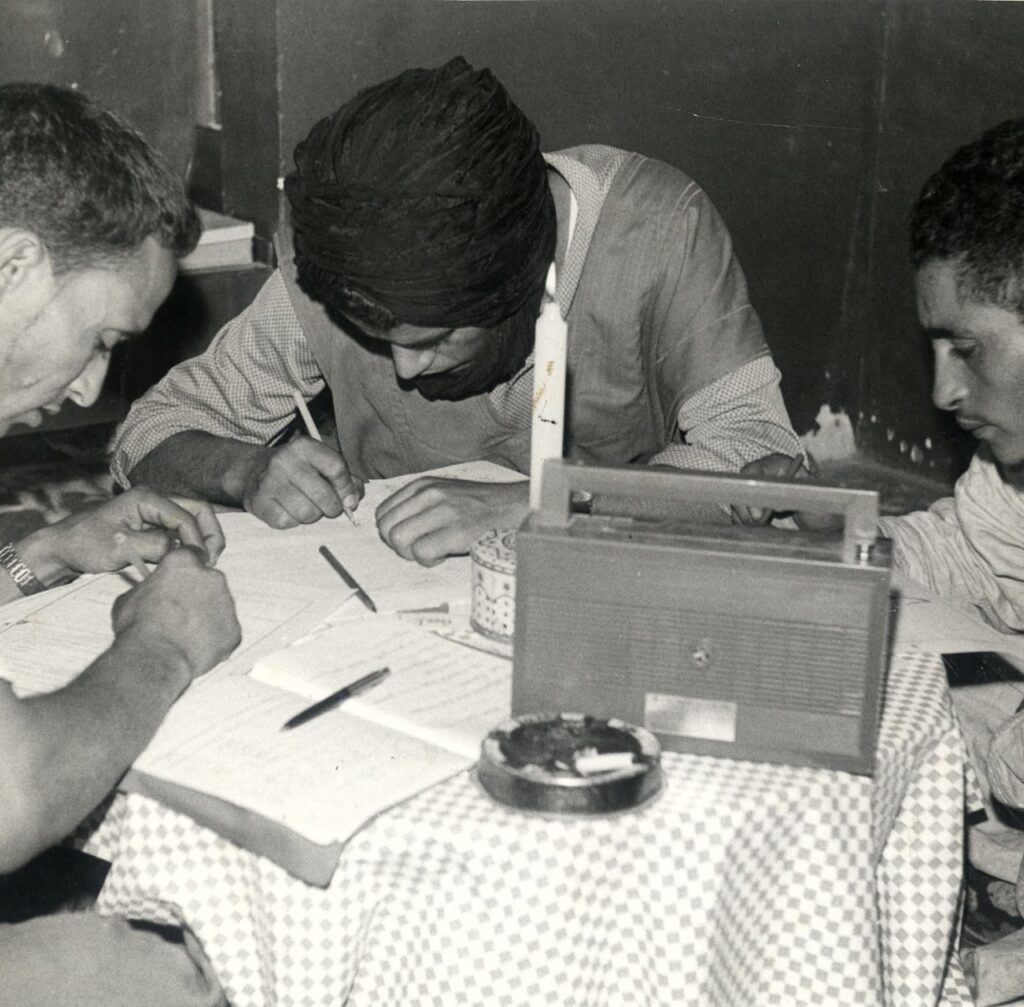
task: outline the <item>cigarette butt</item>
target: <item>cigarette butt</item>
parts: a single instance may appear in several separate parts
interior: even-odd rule
[[[574,763],[576,771],[584,775],[588,775],[626,768],[634,764],[633,752],[608,752],[589,755],[577,755]]]

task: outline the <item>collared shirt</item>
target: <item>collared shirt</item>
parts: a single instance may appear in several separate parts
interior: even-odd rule
[[[251,305],[220,331],[205,354],[180,364],[133,407],[115,440],[112,470],[122,486],[135,465],[165,439],[178,432],[195,430],[252,443],[269,443],[291,421],[294,389],[309,400],[324,388],[325,380],[293,309],[282,276],[276,271]],[[747,462],[773,452],[795,455],[801,446],[791,426],[779,388],[780,375],[766,351],[678,400],[676,437],[648,460],[652,463],[712,471],[736,471]],[[558,283],[558,299],[565,313],[575,294],[608,186],[629,154],[593,146],[547,157],[551,165],[565,177],[580,206],[575,238],[570,242]],[[514,377],[488,393],[493,408],[510,427],[529,429],[532,376],[532,357]],[[741,284],[741,301],[725,305],[737,317],[751,311]],[[698,323],[710,331],[721,325],[720,318],[699,316]],[[700,191],[692,184],[683,194],[689,197]]]

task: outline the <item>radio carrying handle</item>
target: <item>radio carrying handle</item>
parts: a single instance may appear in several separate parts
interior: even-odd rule
[[[571,497],[574,492],[639,496],[661,500],[743,505],[793,511],[840,515],[844,518],[842,558],[846,564],[860,563],[878,538],[878,494],[874,491],[805,483],[752,479],[732,473],[709,473],[685,470],[671,471],[632,466],[598,466],[575,460],[549,459],[543,465],[540,505],[531,517],[537,527],[563,528],[568,526],[571,514]]]

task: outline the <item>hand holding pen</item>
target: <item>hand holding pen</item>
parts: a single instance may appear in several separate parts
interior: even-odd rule
[[[337,449],[323,442],[310,416],[307,436],[294,437],[283,444],[254,449],[238,475],[241,486],[240,495],[244,508],[274,528],[288,528],[313,523],[324,517],[334,518],[346,513],[351,517],[363,495],[363,482],[351,473],[344,458]],[[303,400],[296,393],[296,403]]]

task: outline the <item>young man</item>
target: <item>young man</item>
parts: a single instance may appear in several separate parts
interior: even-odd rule
[[[551,262],[557,267],[557,299],[570,334],[566,448],[573,456],[603,463],[648,463],[731,471],[772,452],[793,456],[800,450],[778,389],[779,380],[724,224],[701,188],[674,167],[610,147],[586,146],[543,156],[535,129],[488,70],[475,71],[458,57],[437,70],[414,69],[365,90],[317,125],[295,151],[296,168],[286,181],[292,227],[279,239],[280,267],[248,309],[221,332],[205,354],[181,365],[134,407],[115,442],[114,473],[124,485],[141,483],[243,506],[275,527],[311,522],[357,503],[362,481],[482,458],[528,472],[534,327]],[[380,534],[400,555],[427,564],[463,551],[487,528],[518,525],[527,510],[528,486],[425,479],[415,481],[382,505],[376,516]],[[338,447],[303,438],[269,447],[291,416],[293,390],[310,399],[327,386],[333,397]]]
[[[1001,123],[954,153],[926,183],[911,213],[910,244],[920,322],[932,339],[935,358],[933,400],[937,407],[954,412],[959,425],[973,434],[980,444],[967,470],[956,483],[953,496],[939,501],[927,511],[882,520],[882,532],[893,540],[895,565],[948,601],[1008,634],[1024,631],[1024,118]],[[953,691],[970,756],[985,791],[1011,807],[1024,807],[1024,713],[1018,711],[1024,691],[1019,682],[1007,681]],[[1024,847],[1024,833],[1008,824],[990,802],[988,820],[971,830],[969,853],[975,867],[1010,882],[1016,880]],[[999,1001],[1024,992],[1024,970],[1014,963],[1010,986],[1001,980]],[[1018,881],[1018,902],[1024,893]]]
[[[978,615],[1003,631],[1024,631],[1024,297],[1024,119],[1002,123],[955,153],[927,182],[912,212],[910,244],[920,322],[931,337],[935,356],[933,400],[937,407],[954,412],[959,425],[979,440],[978,450],[951,497],[939,501],[929,511],[883,521],[884,533],[893,539],[895,564],[955,604]]]
[[[16,423],[34,425],[67,400],[87,407],[99,393],[113,345],[145,329],[173,283],[177,258],[195,246],[199,225],[179,182],[137,132],[78,93],[41,85],[0,85],[0,434]],[[223,576],[209,567],[223,546],[223,536],[208,505],[167,500],[150,491],[135,491],[13,543],[0,543],[0,603],[82,573],[115,570],[127,564],[126,545],[158,567],[113,606],[114,644],[68,686],[50,694],[20,701],[0,679],[0,873],[10,872],[67,835],[101,802],[151,737],[171,704],[193,679],[213,666],[236,646],[240,632]],[[200,952],[119,921],[79,912],[0,927],[0,1004],[217,1004],[224,999]]]

